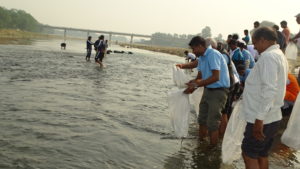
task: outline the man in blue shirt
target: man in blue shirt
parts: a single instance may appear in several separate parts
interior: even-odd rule
[[[246,69],[250,68],[251,70],[255,65],[255,60],[253,56],[250,52],[250,51],[247,50],[247,46],[246,44],[242,42],[238,42],[238,46],[240,49],[245,59],[245,63]]]
[[[228,94],[230,85],[229,74],[226,62],[224,58],[220,52],[210,47],[206,47],[206,43],[205,39],[199,36],[194,36],[188,45],[192,48],[194,54],[199,57],[197,66],[198,72],[197,78],[187,83],[188,87],[184,92],[188,94],[192,93],[197,87],[205,87],[202,98],[200,104],[200,109],[198,118],[199,128],[199,134],[201,140],[209,133],[210,137],[210,142],[212,145],[216,145],[218,141],[219,137],[219,126],[221,118],[221,111],[224,109]]]
[[[246,44],[247,46],[250,40],[249,33],[249,32],[246,28],[244,31],[244,33],[245,37],[241,39],[246,43]]]
[[[232,52],[231,51],[230,56],[232,60],[233,61],[235,66],[237,67],[237,65],[242,64],[246,65],[245,64],[245,58],[241,52],[240,47],[239,49],[237,40],[231,39],[233,40],[230,40],[228,44]]]
[[[91,51],[92,53],[92,47],[93,43],[91,41],[92,37],[90,36],[88,36],[88,38],[86,42],[87,55],[86,56],[86,61],[90,61]]]

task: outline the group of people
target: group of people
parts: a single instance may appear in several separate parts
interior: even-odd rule
[[[299,85],[295,76],[289,73],[287,60],[284,54],[285,48],[287,43],[296,41],[300,36],[300,31],[295,37],[291,38],[286,22],[282,20],[281,25],[283,31],[281,32],[274,27],[263,27],[259,25],[259,21],[254,23],[254,29],[251,33],[253,47],[251,49],[249,31],[245,30],[245,36],[240,41],[238,35],[229,35],[226,43],[218,42],[210,38],[205,39],[200,36],[196,36],[192,38],[189,44],[193,54],[198,58],[193,61],[183,64],[177,64],[176,66],[182,69],[188,69],[197,68],[198,74],[196,78],[187,83],[187,87],[183,93],[190,94],[200,87],[204,87],[204,90],[199,107],[200,107],[198,118],[199,128],[199,138],[204,139],[208,134],[212,145],[216,145],[219,139],[224,133],[226,128],[227,122],[232,110],[232,103],[240,97],[241,101],[241,107],[239,111],[240,118],[244,119],[247,123],[245,130],[241,148],[244,161],[247,169],[268,169],[268,153],[271,147],[275,134],[277,133],[282,115],[288,114],[285,111],[290,111],[296,99],[299,92]],[[299,25],[300,23],[300,13],[296,17]],[[191,54],[185,52],[189,59],[193,58]]]
[[[105,55],[106,51],[108,47],[108,40],[104,40],[104,35],[100,35],[98,40],[96,40],[93,44],[92,40],[91,42],[92,38],[93,37],[89,36],[86,42],[87,55],[86,56],[86,61],[90,61],[90,60],[91,55],[92,51],[93,46],[95,51],[96,51],[95,58],[95,62],[99,64],[101,65],[99,66],[103,66],[103,59]]]

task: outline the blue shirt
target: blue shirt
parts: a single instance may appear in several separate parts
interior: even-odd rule
[[[208,47],[205,52],[204,55],[205,56],[200,56],[198,59],[198,64],[197,69],[202,75],[202,79],[205,80],[211,77],[212,75],[212,70],[219,70],[220,72],[220,76],[219,81],[213,83],[206,86],[208,88],[228,88],[230,87],[230,83],[229,74],[227,66],[226,61],[222,55],[221,53],[216,50],[211,48],[212,47]]]
[[[234,76],[235,80],[235,83],[240,82],[238,81],[239,79],[239,75],[234,64],[233,63],[231,64],[233,73],[235,77]],[[231,62],[231,60],[230,61],[229,59],[229,56],[225,55],[227,54],[222,54],[225,60],[227,65],[229,64],[229,61]]]
[[[246,44],[248,44],[250,40],[249,36],[248,35],[243,38],[241,39],[244,40]]]
[[[244,49],[243,48],[242,53],[245,58],[245,60],[249,60],[250,61],[249,68],[252,69],[254,67],[255,63],[254,57],[252,55],[248,50]]]
[[[250,69],[246,69],[246,70],[243,76],[239,76],[241,82],[245,83],[246,80],[251,70]]]
[[[239,64],[245,64],[245,58],[242,53],[240,49],[241,48],[236,48],[233,52],[232,56],[232,60],[236,66]]]

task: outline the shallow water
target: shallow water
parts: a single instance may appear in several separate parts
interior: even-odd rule
[[[104,60],[106,67],[101,68],[93,62],[86,62],[84,54],[84,42],[76,41],[67,42],[67,51],[61,51],[59,47],[60,41],[52,40],[50,41],[34,41],[29,45],[0,45],[0,148],[0,168],[44,168],[54,169],[83,168],[99,168],[103,169],[132,168],[158,168],[175,169],[183,168],[216,169],[220,168],[220,153],[219,149],[210,150],[205,142],[200,144],[197,139],[189,139],[181,140],[168,138],[172,133],[166,99],[166,94],[173,86],[171,76],[171,65],[185,60],[176,56],[134,49],[130,49],[113,46],[113,50],[133,51],[134,55],[122,54],[109,54]],[[196,137],[197,126],[193,117],[190,129],[190,135]],[[243,168],[243,164],[239,160],[236,165],[228,168]],[[274,168],[282,168],[279,163]]]

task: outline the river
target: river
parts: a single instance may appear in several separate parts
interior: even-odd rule
[[[67,50],[61,52],[58,40],[34,40],[22,45],[10,44],[0,45],[0,168],[7,169],[90,169],[149,169],[153,168],[162,169],[179,169],[184,168],[207,169],[220,169],[220,149],[209,150],[206,143],[201,143],[196,139],[168,139],[172,132],[166,98],[168,92],[173,86],[171,66],[175,63],[183,62],[184,59],[176,56],[136,49],[123,48],[118,46],[112,46],[111,50],[121,50],[134,52],[131,54],[109,54],[104,60],[106,67],[101,68],[93,62],[93,52],[91,62],[85,62],[85,41],[67,41]],[[287,163],[272,163],[271,166],[278,169],[283,167],[298,168],[297,158],[293,156]],[[189,135],[197,137],[197,128],[195,118],[192,118]],[[232,166],[227,166],[224,168],[244,168],[241,159]]]

